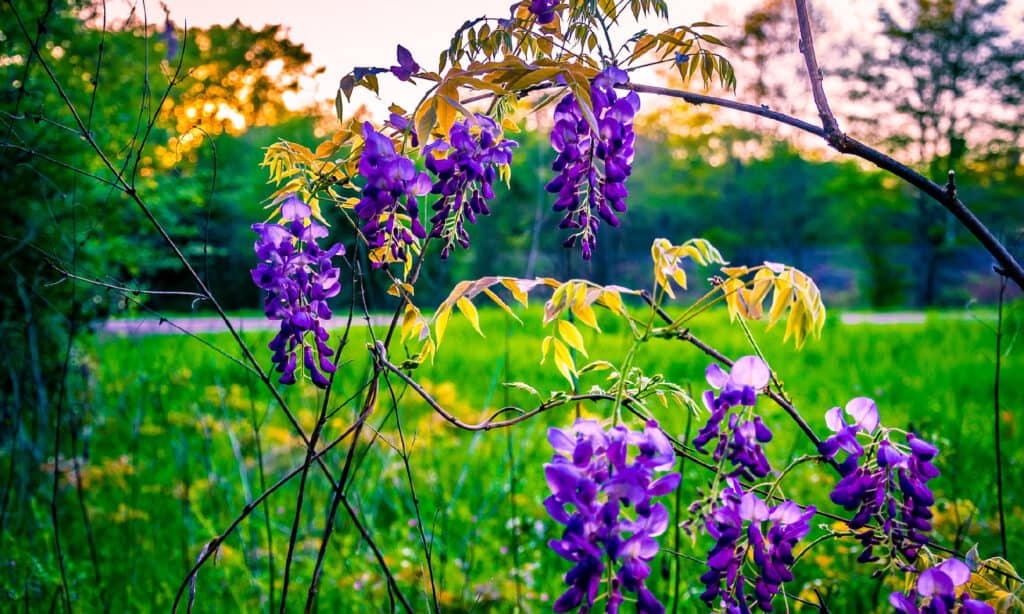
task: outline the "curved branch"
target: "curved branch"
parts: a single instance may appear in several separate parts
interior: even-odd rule
[[[837,124],[833,130],[823,114],[825,128],[814,125],[795,117],[761,106],[669,88],[632,83],[615,86],[621,89],[681,99],[692,104],[709,104],[767,118],[822,138],[836,151],[861,158],[913,185],[948,210],[986,249],[998,263],[999,272],[1012,279],[1020,288],[1024,290],[1024,268],[974,213],[952,192],[891,157],[839,131]],[[835,121],[822,94],[823,106],[819,106],[834,125]],[[812,78],[812,87],[817,83]]]
[[[823,84],[823,76],[817,61],[813,41],[813,34],[806,0],[794,0],[800,34],[799,49],[804,58],[815,104],[822,122],[824,138],[832,148],[842,153],[857,156],[899,177],[922,191],[949,211],[990,253],[998,263],[997,271],[1014,280],[1020,288],[1024,290],[1024,268],[995,236],[956,195],[955,189],[947,189],[885,154],[841,132],[836,119],[830,108]]]
[[[681,99],[694,105],[709,104],[767,118],[799,129],[817,136],[824,137],[826,132],[821,128],[803,120],[771,109],[765,105],[756,105],[723,98],[690,92],[683,90],[637,83],[626,83],[615,86],[619,89],[631,90],[640,93],[645,93]]]
[[[615,400],[614,395],[602,394],[589,394],[573,395],[553,400],[546,401],[532,410],[526,411],[520,408],[510,406],[501,408],[482,421],[475,424],[464,422],[443,408],[414,380],[397,366],[386,360],[379,351],[374,351],[375,358],[381,366],[397,375],[403,382],[409,386],[437,413],[454,426],[467,431],[485,431],[507,427],[520,423],[548,410],[576,401],[589,400]],[[510,412],[518,414],[513,418],[505,420],[495,421],[498,416]]]

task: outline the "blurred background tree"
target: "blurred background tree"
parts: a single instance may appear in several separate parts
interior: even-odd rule
[[[957,172],[957,186],[963,198],[988,225],[1007,238],[1020,230],[1018,213],[1024,206],[1020,172],[1022,145],[1024,79],[1024,40],[1008,31],[1005,18],[1006,0],[902,0],[894,8],[880,8],[881,40],[860,40],[851,48],[856,63],[842,71],[854,87],[849,94],[862,111],[854,120],[868,134],[877,135],[876,141],[911,163],[937,183],[945,183],[949,169]],[[910,205],[901,202],[897,208],[878,208],[887,224],[907,234],[918,255],[919,280],[912,301],[921,307],[939,302],[939,278],[944,260],[951,256],[950,248],[970,239],[949,214],[921,194],[904,187]],[[1016,188],[994,196],[994,185],[1014,184]]]
[[[64,271],[112,285],[141,289],[193,290],[179,265],[136,205],[115,187],[115,177],[83,137],[61,97],[71,100],[90,134],[116,169],[144,195],[153,213],[229,308],[255,307],[259,296],[248,280],[249,223],[261,220],[266,191],[261,149],[276,138],[313,141],[318,113],[289,108],[287,95],[298,90],[302,78],[316,73],[303,46],[289,41],[277,25],[257,30],[239,23],[185,32],[168,19],[157,25],[135,13],[122,23],[104,23],[101,3],[15,1],[21,24],[8,2],[0,3],[0,182],[4,187],[4,224],[0,240],[0,439],[11,460],[0,505],[0,527],[31,528],[35,518],[9,515],[9,502],[46,488],[41,466],[52,451],[55,404],[62,402],[57,382],[65,382],[70,400],[87,385],[87,372],[62,378],[71,339],[95,320],[141,306],[146,296],[121,293],[67,279]],[[62,87],[58,91],[31,50],[35,44]],[[188,299],[150,303],[155,308],[190,309]],[[59,455],[70,458],[79,453],[73,432]],[[72,432],[84,408],[70,404]],[[180,64],[180,82],[162,99]]]

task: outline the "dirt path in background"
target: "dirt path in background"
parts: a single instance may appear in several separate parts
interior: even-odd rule
[[[159,334],[206,333],[215,333],[226,332],[227,328],[221,319],[216,317],[191,317],[172,319],[148,318],[111,320],[105,322],[98,328],[98,332],[135,336]],[[899,312],[877,313],[853,312],[840,314],[840,321],[845,325],[868,324],[882,325],[891,324],[924,324],[927,315],[923,312]],[[279,329],[279,322],[260,317],[241,317],[230,319],[237,331],[275,331]],[[385,326],[390,324],[390,316],[371,316],[371,323],[376,326]],[[367,324],[364,318],[353,319],[353,324],[361,326]],[[335,319],[335,326],[342,325],[342,320]]]
[[[201,333],[214,333],[227,332],[227,327],[219,317],[189,317],[187,318],[149,318],[110,320],[103,323],[97,330],[102,333],[134,336],[164,334]],[[280,329],[280,322],[260,317],[237,317],[231,319],[232,324],[239,332],[252,331],[275,331]],[[392,318],[384,316],[371,316],[370,322],[376,326],[387,326]],[[363,326],[367,321],[363,318],[353,318],[353,325]],[[344,325],[344,320],[337,318],[331,322],[336,326]]]

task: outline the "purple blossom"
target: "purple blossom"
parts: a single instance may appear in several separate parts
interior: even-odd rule
[[[624,599],[623,593],[636,593],[638,613],[661,614],[665,609],[644,585],[651,572],[649,563],[660,549],[655,538],[668,528],[668,513],[663,503],[651,501],[674,490],[680,482],[679,473],[669,473],[656,478],[654,474],[672,469],[675,459],[672,444],[652,419],[640,433],[619,426],[605,431],[596,421],[579,419],[570,430],[551,428],[547,438],[557,453],[545,468],[545,476],[552,494],[543,502],[550,516],[565,527],[562,538],[548,542],[554,552],[574,564],[563,578],[569,587],[553,605],[556,612],[578,611],[585,612],[595,603],[607,565],[617,569],[608,589],[610,611],[616,611]]]
[[[864,549],[857,559],[862,563],[879,559],[872,550],[885,539],[911,562],[916,558],[919,548],[930,540],[927,535],[931,530],[933,495],[926,483],[940,474],[932,462],[939,450],[933,445],[908,432],[905,445],[892,442],[889,429],[880,428],[878,410],[873,400],[865,397],[852,399],[846,406],[846,413],[854,419],[848,424],[837,406],[826,413],[826,423],[835,434],[819,447],[825,457],[833,458],[840,449],[849,455],[839,466],[842,477],[830,494],[831,501],[855,513],[848,523],[851,529],[860,529],[880,522],[881,536],[873,530],[859,533]],[[861,434],[872,440],[872,446],[866,451],[857,438]]]
[[[327,229],[313,219],[310,207],[292,194],[281,203],[281,211],[285,224],[255,224],[251,227],[259,236],[254,248],[260,262],[251,272],[254,283],[267,293],[264,302],[266,317],[281,321],[280,331],[269,344],[277,371],[281,373],[280,383],[294,384],[299,352],[305,368],[315,385],[325,389],[329,382],[325,375],[335,372],[335,366],[330,360],[333,352],[326,343],[329,336],[321,323],[333,316],[326,301],[340,292],[339,271],[332,263],[333,256],[345,253],[340,243],[321,251],[316,241],[327,236]],[[307,332],[312,334],[312,344],[306,340]]]
[[[786,501],[770,509],[758,496],[751,492],[744,492],[739,479],[729,478],[727,487],[720,493],[719,502],[705,520],[705,529],[716,542],[707,555],[708,570],[699,578],[706,587],[700,598],[717,611],[740,612],[749,611],[751,599],[764,611],[772,611],[771,601],[781,590],[782,584],[793,579],[791,568],[796,559],[793,554],[794,546],[810,532],[810,521],[816,510],[812,505],[802,509],[793,501]],[[743,566],[749,551],[753,551],[753,565],[746,574]],[[748,578],[754,582],[754,594],[748,596],[744,585]],[[769,523],[765,533],[765,522]]]
[[[535,15],[539,24],[547,24],[553,22],[555,17],[555,8],[558,4],[558,0],[531,0],[528,10],[531,14]]]
[[[994,614],[995,610],[990,605],[975,599],[964,589],[957,598],[956,590],[966,584],[970,580],[971,572],[966,564],[956,559],[949,559],[936,566],[924,571],[919,576],[914,588],[906,593],[894,592],[890,594],[889,601],[896,611],[905,614],[944,614],[948,612],[959,612],[971,614]]]
[[[406,246],[415,243],[416,238],[426,238],[426,232],[418,220],[418,197],[430,192],[431,184],[428,174],[416,170],[415,165],[411,159],[397,154],[392,140],[374,129],[368,121],[362,127],[365,144],[358,166],[360,175],[365,179],[360,200],[353,210],[365,223],[361,229],[370,247],[373,266],[378,267],[388,262],[404,261]],[[407,220],[410,226],[404,226]]]
[[[863,432],[869,435],[874,433],[879,424],[879,416],[876,404],[872,399],[865,397],[857,397],[848,402],[845,408],[846,413],[853,418],[853,423],[847,423],[840,408],[834,407],[826,413],[826,424],[835,434],[822,442],[819,446],[819,451],[828,458],[833,458],[840,449],[848,453],[854,460],[841,466],[844,470],[849,468],[865,452],[855,436],[859,432]]]
[[[552,146],[558,154],[551,168],[558,174],[546,187],[547,191],[559,195],[552,209],[565,213],[558,227],[575,231],[562,245],[569,248],[579,242],[584,260],[589,260],[596,245],[596,236],[600,219],[613,226],[620,225],[616,213],[625,212],[628,193],[625,182],[631,172],[634,150],[633,118],[640,106],[639,97],[634,91],[620,98],[613,86],[628,82],[628,74],[618,67],[610,66],[596,76],[591,85],[592,114],[586,115],[575,96],[571,94],[562,99],[556,107],[554,115],[555,124],[551,133]]]
[[[397,45],[397,57],[398,65],[391,66],[390,70],[395,77],[402,81],[410,81],[413,74],[420,70],[419,64],[414,60],[410,51],[401,45]]]
[[[413,148],[417,148],[419,144],[417,132],[414,128],[410,128],[410,121],[402,115],[394,112],[393,111],[383,125],[393,129],[396,133],[401,134],[408,132],[410,136],[410,143]]]
[[[500,126],[489,116],[478,114],[473,117],[453,124],[447,142],[439,139],[426,148],[426,166],[437,178],[430,192],[441,197],[431,206],[436,213],[431,219],[432,225],[431,236],[442,238],[441,258],[447,258],[456,244],[468,249],[470,237],[464,227],[465,222],[475,223],[477,216],[491,213],[486,202],[494,197],[493,183],[502,167],[507,167],[511,162],[513,148],[517,147],[517,142],[504,138]]]
[[[728,475],[743,478],[765,477],[770,471],[770,466],[761,446],[772,439],[772,434],[759,415],[746,420],[738,413],[729,413],[735,407],[753,407],[758,394],[765,390],[770,380],[770,370],[763,360],[756,356],[745,356],[735,362],[729,374],[715,364],[710,364],[705,373],[707,381],[718,393],[708,389],[703,396],[703,400],[710,413],[707,423],[702,427],[692,442],[698,451],[706,452],[705,447],[712,440],[718,441],[712,457],[717,461],[727,458],[734,468]],[[724,421],[727,429],[721,429]]]

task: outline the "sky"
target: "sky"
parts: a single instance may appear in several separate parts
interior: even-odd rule
[[[410,49],[417,60],[426,67],[435,67],[439,51],[446,47],[452,34],[465,20],[479,16],[507,17],[512,0],[267,0],[164,0],[174,23],[200,27],[230,23],[236,19],[257,28],[267,24],[283,24],[290,39],[303,44],[312,53],[314,65],[325,67],[325,71],[314,80],[307,81],[299,98],[288,101],[295,105],[333,98],[340,78],[355,66],[389,66],[395,63],[396,44],[400,43]],[[670,23],[652,21],[633,28],[631,23],[627,35],[643,27],[654,29],[707,19],[727,26],[738,25],[744,13],[764,0],[668,0]],[[822,2],[815,3],[830,12],[829,23],[837,35],[862,30],[867,23],[873,23],[879,2],[890,2],[894,0],[850,0],[842,2]],[[381,98],[374,101],[372,94],[358,94],[352,104],[366,103],[377,115],[393,100],[408,108],[414,106],[418,96],[416,87],[381,78]],[[108,0],[107,5],[112,16],[126,16],[133,5],[138,13],[142,0]],[[1019,27],[1024,10],[1024,0],[1010,0],[1009,20]],[[163,23],[163,13],[157,0],[149,0],[146,5],[150,22]],[[829,32],[815,32],[818,46],[827,41]]]
[[[315,81],[307,83],[300,101],[305,102],[311,99],[333,99],[340,77],[356,66],[389,66],[395,63],[396,44],[400,43],[409,48],[421,64],[435,68],[439,51],[446,48],[453,32],[466,20],[478,16],[507,17],[513,0],[301,0],[250,0],[245,2],[228,0],[164,0],[174,23],[200,27],[230,23],[238,18],[248,25],[258,27],[268,24],[283,24],[290,39],[304,44],[313,55],[313,64],[327,68]],[[711,2],[688,0],[668,0],[671,24],[655,21],[630,29],[629,34],[644,27],[653,29],[705,19]],[[393,99],[407,107],[414,106],[417,98],[415,87],[381,78],[381,101],[374,101],[371,94],[354,99],[380,111]],[[112,16],[126,16],[132,6],[140,6],[141,0],[108,0],[108,9]],[[163,23],[163,13],[157,0],[150,0],[146,5],[150,22]],[[731,7],[736,15],[756,4],[758,0],[732,0],[718,5]],[[723,13],[719,10],[715,15],[719,19]]]

